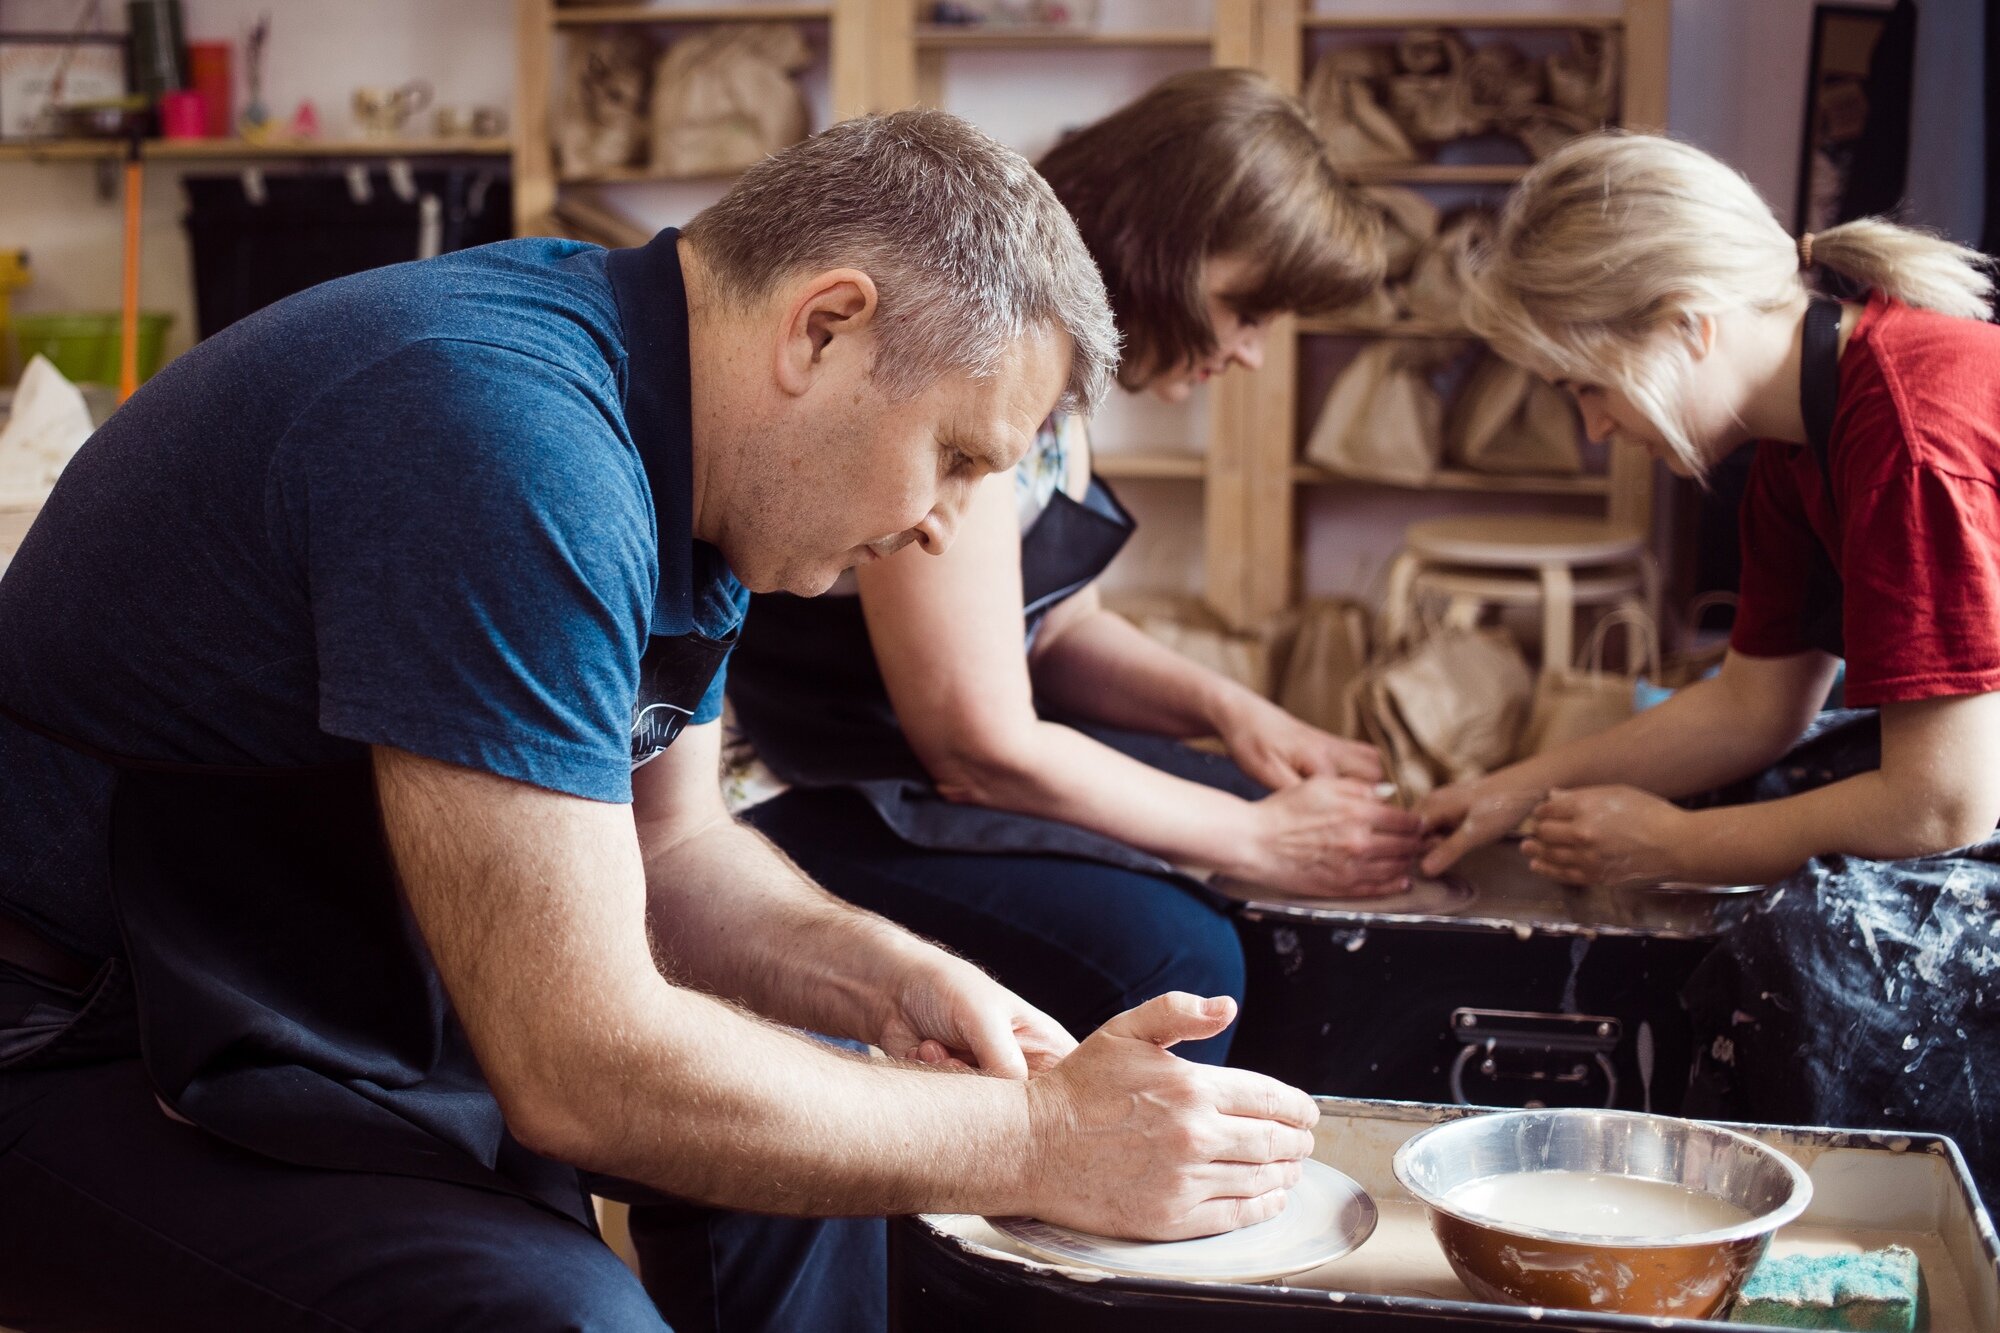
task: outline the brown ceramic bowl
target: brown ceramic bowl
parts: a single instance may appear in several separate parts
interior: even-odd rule
[[[1767,1248],[1773,1232],[1800,1216],[1812,1197],[1810,1179],[1791,1159],[1752,1138],[1714,1125],[1631,1112],[1578,1109],[1543,1109],[1472,1116],[1439,1124],[1411,1138],[1396,1153],[1392,1167],[1399,1182],[1428,1207],[1434,1232],[1453,1270],[1480,1299],[1558,1308],[1704,1319],[1722,1310]],[[1495,1177],[1540,1176],[1560,1172],[1636,1178],[1676,1185],[1741,1209],[1748,1219],[1704,1230],[1642,1235],[1600,1235],[1495,1219],[1452,1200],[1453,1192]],[[1550,1191],[1567,1188],[1563,1179],[1546,1180]]]

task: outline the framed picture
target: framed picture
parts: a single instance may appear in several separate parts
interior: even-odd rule
[[[1797,231],[1816,231],[1861,215],[1891,211],[1900,200],[1907,175],[1915,7],[1906,0],[1891,7],[1821,3],[1814,10],[1795,222]]]
[[[127,45],[123,36],[0,32],[0,141],[52,137],[57,131],[53,109],[61,105],[121,97],[127,92]]]

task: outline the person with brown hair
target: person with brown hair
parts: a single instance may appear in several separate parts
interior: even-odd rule
[[[1163,647],[1102,606],[1093,582],[1126,540],[1133,523],[1092,471],[1084,419],[1053,414],[1010,479],[985,484],[947,556],[906,553],[863,565],[827,599],[756,597],[730,681],[737,722],[764,766],[791,788],[744,815],[829,889],[965,954],[1072,1026],[1123,1010],[1127,997],[1168,987],[1241,995],[1241,949],[1218,901],[1179,867],[1199,867],[1305,894],[1366,895],[1401,886],[1417,848],[1415,819],[1373,797],[1382,770],[1374,751],[1307,726],[1246,688]],[[1075,221],[1102,273],[1124,341],[1119,382],[1176,401],[1229,367],[1260,365],[1265,322],[1279,312],[1328,308],[1354,299],[1381,279],[1377,224],[1340,181],[1299,104],[1250,71],[1219,69],[1177,76],[1061,142],[1037,165]],[[1179,1047],[1195,1059],[1221,1060],[1227,1036]],[[1220,739],[1227,758],[1179,744],[1196,736]]]

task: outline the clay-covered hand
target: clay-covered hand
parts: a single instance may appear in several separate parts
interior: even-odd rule
[[[874,1042],[890,1055],[948,1068],[973,1070],[1018,1079],[1048,1070],[1077,1048],[1077,1041],[1059,1024],[971,964],[937,949],[929,949],[889,992],[886,1012],[878,1021]]]
[[[1350,778],[1372,784],[1384,779],[1382,756],[1373,746],[1335,736],[1298,718],[1268,700],[1246,693],[1231,700],[1215,719],[1216,731],[1232,758],[1245,773],[1268,788],[1283,789],[1315,776]]]
[[[1472,850],[1498,840],[1515,828],[1544,796],[1544,791],[1509,788],[1484,780],[1475,780],[1439,788],[1418,801],[1417,812],[1430,845],[1419,866],[1425,875],[1440,875]]]
[[[1165,1049],[1177,1042],[1211,1037],[1232,1022],[1237,1008],[1231,999],[1170,992],[1115,1017],[1085,1039],[1072,1056],[1027,1084],[1030,1145],[1022,1186],[1023,1210],[1043,1219],[1102,1235],[1162,1241],[1220,1233],[1268,1219],[1281,1211],[1311,1149],[1318,1108],[1306,1094],[1261,1074],[1187,1062]]]
[[[1241,866],[1225,869],[1252,882],[1301,896],[1344,897],[1377,896],[1404,890],[1421,847],[1417,815],[1375,798],[1370,783],[1344,778],[1314,777],[1265,797],[1250,807],[1253,826]]]
[[[1678,849],[1686,844],[1688,813],[1655,795],[1630,786],[1601,786],[1553,791],[1533,809],[1522,849],[1534,871],[1565,883],[1587,886],[1643,886],[1677,878]]]

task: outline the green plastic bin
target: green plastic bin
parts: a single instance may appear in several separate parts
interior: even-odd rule
[[[17,351],[16,366],[23,368],[36,353],[47,357],[66,378],[78,383],[118,384],[121,358],[120,317],[115,313],[15,314],[11,323]],[[141,312],[138,323],[138,378],[143,384],[160,366],[164,337],[174,317],[169,313]]]

